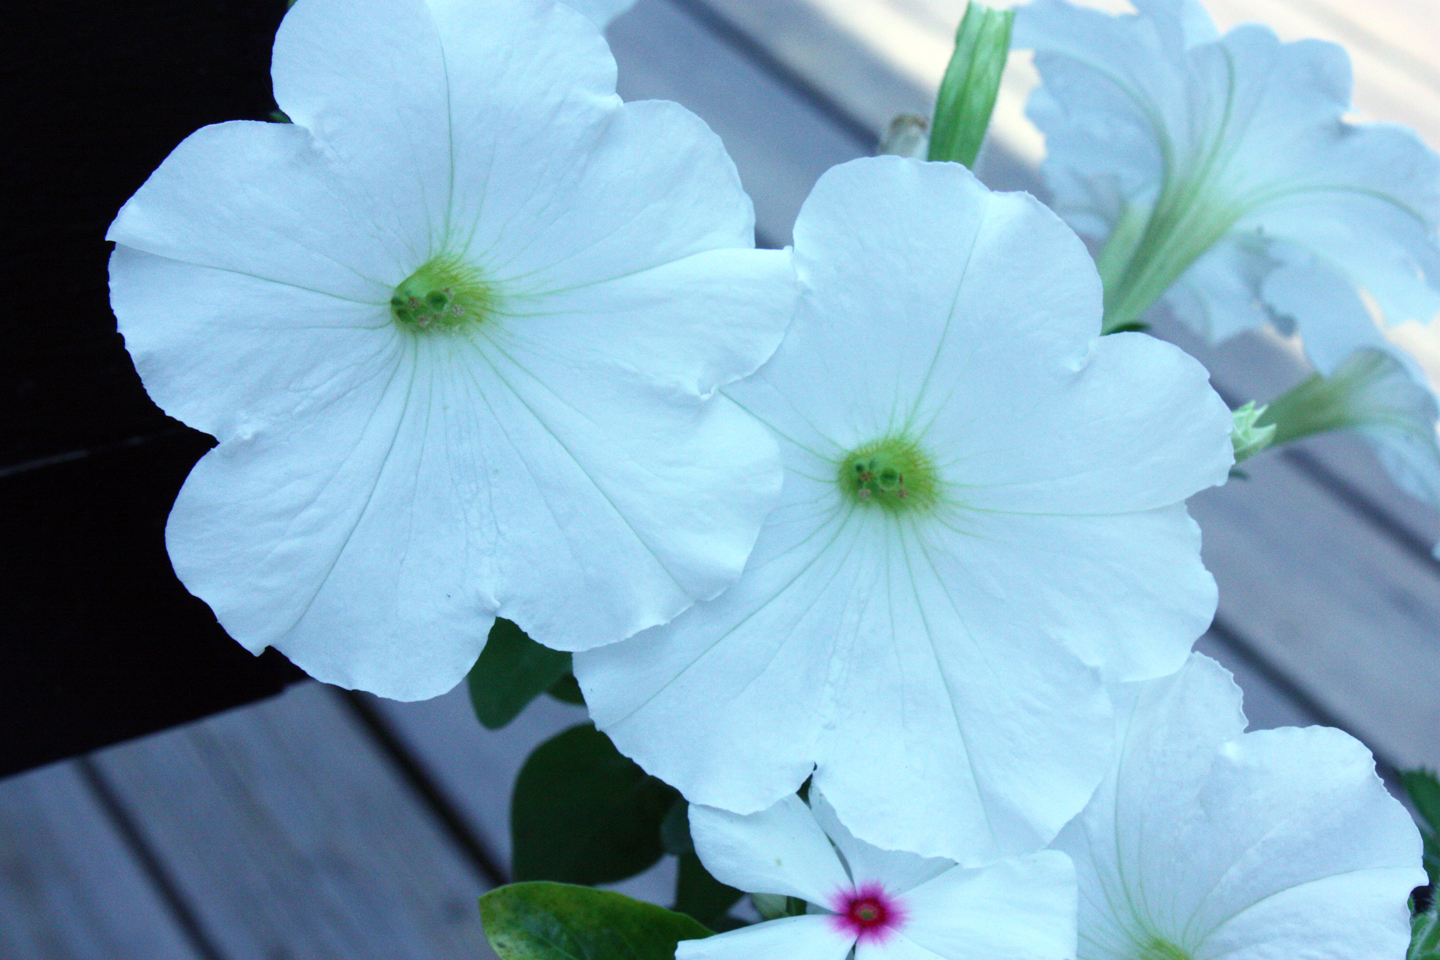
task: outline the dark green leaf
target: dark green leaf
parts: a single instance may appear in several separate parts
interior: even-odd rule
[[[730,908],[739,900],[743,893],[715,879],[705,868],[694,852],[679,855],[675,909],[714,929],[724,929],[735,925],[725,917]]]
[[[513,875],[520,880],[555,880],[569,883],[596,884],[619,881],[650,867],[663,854],[659,827],[679,793],[620,754],[605,735],[588,723],[569,729],[538,747],[529,757],[516,780],[511,807]]]
[[[572,673],[567,673],[548,689],[549,694],[560,701],[583,706],[585,702],[582,692]]]
[[[993,10],[970,1],[957,31],[955,48],[941,83],[932,125],[928,159],[934,161],[953,161],[972,167],[991,117],[1009,49],[1014,12]]]
[[[512,621],[496,619],[478,660],[467,677],[470,696],[477,717],[486,728],[495,729],[505,726],[536,697],[570,674],[571,655],[542,646],[529,638]]]
[[[613,892],[555,883],[534,882],[513,884],[492,890],[479,898],[481,916],[487,938],[500,960],[673,960],[677,942],[709,936],[711,932],[690,917]]]

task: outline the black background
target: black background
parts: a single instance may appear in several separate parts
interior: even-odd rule
[[[204,603],[190,596],[175,578],[165,553],[162,534],[170,504],[192,465],[213,441],[165,416],[149,401],[116,330],[107,295],[105,230],[117,210],[179,141],[204,124],[233,119],[265,119],[273,108],[268,71],[270,48],[285,0],[107,2],[13,1],[0,7],[0,81],[6,120],[0,148],[0,406],[0,723],[0,775],[225,709],[278,691],[301,674],[274,650],[255,658],[225,635]]]

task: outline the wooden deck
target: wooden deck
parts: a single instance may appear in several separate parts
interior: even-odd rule
[[[461,690],[425,704],[396,704],[306,683],[272,700],[0,781],[0,958],[72,960],[286,960],[440,960],[486,956],[474,898],[506,876],[508,790],[521,761],[536,743],[582,718],[582,711],[543,699],[500,734],[480,730]],[[1428,553],[1440,534],[1440,518],[1394,491],[1366,448],[1341,438],[1254,461],[1251,479],[1196,497],[1191,506],[1205,533],[1205,557],[1220,584],[1220,617],[1199,646],[1237,672],[1254,727],[1321,722],[1342,726],[1370,744],[1384,769],[1440,763],[1440,644],[1440,568]],[[810,184],[832,164],[869,152],[878,130],[894,112],[924,112],[961,4],[928,0],[645,0],[611,29],[626,98],[674,98],[706,118],[727,143],[754,198],[763,242],[782,245]],[[1434,17],[1406,20],[1425,4],[1390,3],[1366,6],[1360,88],[1374,105],[1414,88],[1435,99],[1412,121],[1440,142],[1440,79],[1418,30],[1436,30]],[[1300,375],[1286,345],[1252,336],[1207,356],[1221,390],[1231,397],[1268,397]],[[1010,116],[982,169],[994,186],[1032,186],[1025,133]],[[1265,0],[1252,8],[1294,36],[1293,23],[1347,24],[1342,0]],[[662,902],[668,895],[670,877],[665,864],[621,888]],[[1230,20],[1238,3],[1225,0],[1216,13]],[[1367,56],[1385,68],[1367,73]]]

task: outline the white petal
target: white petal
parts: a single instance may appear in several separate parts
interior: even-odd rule
[[[808,481],[792,472],[786,476],[781,505],[768,518],[740,581],[713,601],[703,602],[667,624],[606,648],[577,653],[573,665],[593,718],[627,756],[680,789],[693,802],[753,814],[796,791],[813,769],[838,631],[850,629],[849,599],[864,580],[866,567],[848,561],[858,531],[833,515],[831,481]]]
[[[792,794],[765,810],[744,816],[700,805],[689,806],[691,836],[698,856],[712,875],[731,886],[752,893],[780,894],[797,897],[821,907],[831,907],[837,893],[850,889],[852,883],[829,840],[804,802]]]
[[[793,960],[844,960],[854,943],[854,939],[840,932],[827,916],[813,915],[784,918],[756,924],[706,938],[678,942],[676,950],[676,960],[754,960],[771,957]]]
[[[498,615],[514,620],[536,640],[559,649],[582,649],[616,641],[669,619],[699,598],[713,595],[738,576],[762,520],[778,493],[780,473],[773,441],[759,424],[723,398],[685,403],[628,378],[508,350],[498,337],[444,371],[454,384],[453,404],[480,423],[470,455],[485,462],[487,473],[477,494],[497,519],[492,582],[486,582],[486,595],[495,597]]]
[[[1098,333],[1101,293],[1092,263],[1077,237],[1031,196],[989,192],[962,167],[888,156],[851,161],[828,170],[817,183],[795,224],[795,260],[804,291],[795,323],[775,356],[758,375],[730,389],[729,394],[784,432],[798,419],[842,451],[900,426],[922,429],[946,406],[973,420],[982,416],[977,404],[1026,403],[1026,391],[997,390],[997,383],[971,375],[976,370],[1022,376],[1038,353],[1057,365],[1081,360]]]
[[[952,401],[935,418],[925,437],[951,456],[943,470],[963,508],[987,512],[1080,515],[1132,513],[1177,504],[1203,487],[1224,484],[1232,459],[1225,446],[1230,443],[1231,413],[1211,387],[1206,369],[1179,349],[1143,334],[1119,333],[1098,339],[1082,362],[977,363],[949,374],[958,382],[968,382],[969,402]],[[990,415],[976,419],[973,411],[983,404],[979,388],[987,386],[993,397]],[[1044,456],[1019,456],[1021,449],[1044,450]],[[1005,404],[1026,407],[1006,417]]]
[[[874,571],[851,602],[859,614],[854,626],[840,633],[827,727],[819,743],[815,780],[851,831],[872,844],[973,864],[1030,851],[1044,845],[1086,802],[1112,748],[1108,705],[1097,676],[1056,643],[1029,629],[1004,630],[990,608],[968,606],[970,585],[983,573],[955,566],[950,543],[912,530],[869,546]],[[979,562],[987,568],[1014,562],[1004,555]]]
[[[536,148],[567,142],[557,157],[507,156],[506,164],[574,164],[575,147],[618,102],[614,95],[614,61],[594,25],[568,7],[531,0],[515,0],[479,5],[448,0],[431,4],[421,0],[308,0],[291,9],[277,35],[272,68],[276,102],[296,124],[312,131],[324,148],[354,176],[370,184],[370,204],[394,217],[394,229],[408,241],[417,264],[450,244],[464,224],[454,215],[467,190],[508,195],[533,189],[544,177],[518,177],[514,166],[488,171],[491,141],[537,139]]]
[[[824,798],[818,786],[812,784],[808,797],[813,816],[843,857],[855,887],[863,887],[869,884],[880,884],[890,893],[901,894],[954,867],[954,862],[944,858],[926,858],[906,851],[882,849],[855,837],[837,817],[833,808]]]
[[[1319,728],[1279,730],[1240,735],[1239,693],[1224,670],[1197,654],[1178,675],[1121,690],[1124,743],[1116,765],[1082,815],[1059,835],[1054,846],[1074,858],[1080,883],[1080,956],[1086,960],[1131,958],[1157,936],[1195,957],[1223,956],[1234,950],[1255,958],[1292,955],[1286,938],[1308,950],[1321,928],[1337,931],[1328,948],[1297,955],[1352,955],[1351,940],[1321,918],[1329,899],[1356,893],[1354,904],[1341,912],[1366,929],[1404,930],[1404,897],[1425,878],[1419,867],[1419,838],[1408,816],[1380,785],[1367,750],[1341,732]],[[1294,897],[1306,898],[1314,921],[1310,934],[1292,927],[1301,910]]]
[[[191,473],[171,513],[166,540],[177,573],[191,591],[205,598],[228,633],[255,652],[273,644],[318,679],[408,700],[437,695],[459,682],[481,648],[496,605],[482,585],[494,578],[488,561],[498,535],[484,488],[497,445],[485,444],[495,431],[454,398],[447,378],[437,376],[413,338],[404,337],[361,370],[367,374],[319,411],[274,430],[242,431],[206,455]]]
[[[1369,750],[1342,731],[1315,727],[1257,731],[1222,745],[1196,800],[1213,827],[1205,851],[1189,860],[1185,885],[1194,911],[1189,922],[1197,932],[1223,928],[1230,919],[1286,890],[1305,886],[1315,895],[1310,910],[1323,915],[1322,903],[1345,892],[1347,884],[1331,885],[1332,879],[1351,874],[1356,894],[1369,885],[1389,905],[1369,921],[1380,927],[1389,919],[1393,934],[1405,928],[1402,906],[1412,888],[1422,884],[1419,834],[1405,809],[1389,795],[1376,774]],[[1290,928],[1283,918],[1293,910],[1276,910],[1270,936],[1283,936]],[[1250,929],[1259,937],[1266,933],[1257,921]],[[1365,897],[1373,910],[1377,899]]]
[[[901,935],[944,958],[985,957],[994,960],[1063,960],[1074,956],[1076,941],[1076,892],[1074,867],[1068,857],[1055,851],[1045,851],[1025,857],[1001,861],[978,869],[955,868],[910,891],[904,899],[910,913]]]
[[[1408,895],[1417,884],[1414,865],[1335,875],[1287,889],[1256,903],[1216,930],[1195,953],[1195,960],[1269,960],[1299,957],[1365,957],[1377,960],[1400,960],[1406,956],[1410,941]]]
[[[507,348],[539,356],[556,370],[587,370],[586,377],[603,376],[616,380],[639,380],[681,403],[707,397],[719,386],[751,373],[774,352],[789,322],[798,290],[789,251],[728,248],[702,252],[620,277],[508,303],[503,342]]]
[[[294,418],[321,414],[334,397],[350,393],[392,369],[402,341],[389,313],[387,292],[379,303],[362,302],[256,276],[240,268],[207,268],[117,245],[110,262],[111,301],[123,336],[149,394],[167,413],[222,440]]]
[[[1180,505],[1145,512],[1096,517],[1013,513],[961,513],[955,521],[956,530],[967,538],[948,551],[930,550],[935,579],[969,623],[983,624],[997,652],[1039,645],[1030,635],[1058,638],[1085,661],[1117,679],[1156,677],[1176,670],[1183,664],[1193,641],[1209,624],[1218,599],[1214,582],[1199,559],[1200,529]]]
[[[1360,347],[1382,347],[1387,343],[1352,285],[1342,276],[1304,251],[1277,244],[1271,247],[1281,261],[1264,280],[1262,289],[1265,302],[1284,320],[1303,323],[1303,341],[1307,357],[1318,371],[1328,375]]]

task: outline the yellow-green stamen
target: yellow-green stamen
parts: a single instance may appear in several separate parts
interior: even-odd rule
[[[838,472],[838,482],[850,501],[863,506],[872,506],[894,512],[927,508],[936,504],[940,493],[938,476],[929,458],[919,446],[907,438],[891,436],[879,439],[861,446],[844,458]]]
[[[496,293],[474,267],[455,257],[442,255],[428,261],[397,286],[390,302],[392,316],[401,327],[412,330],[453,330],[466,325],[480,323],[495,313]]]

